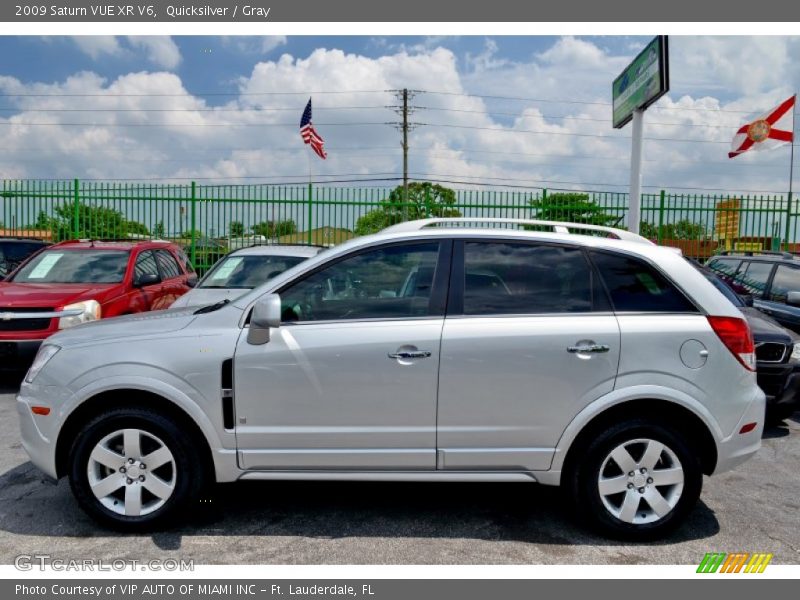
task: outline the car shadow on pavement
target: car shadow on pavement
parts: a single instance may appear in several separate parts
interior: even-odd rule
[[[792,415],[777,422],[769,423],[766,425],[762,434],[762,439],[772,439],[784,437],[790,435],[790,423],[800,423],[800,410]]]
[[[523,542],[550,545],[612,545],[616,543],[586,531],[575,523],[565,507],[564,497],[557,488],[528,484],[496,483],[256,482],[217,485],[210,497],[198,499],[194,509],[170,530],[146,534],[162,551],[181,549],[183,538],[195,536],[280,536],[323,539],[370,537],[395,538],[447,538]],[[16,535],[74,537],[117,537],[118,533],[100,527],[81,511],[70,492],[68,482],[63,479],[57,484],[49,483],[29,461],[0,476],[0,529]],[[711,537],[719,532],[719,524],[713,511],[701,501],[680,529],[666,539],[655,543],[668,544]]]
[[[19,390],[20,385],[25,375],[25,372],[9,371],[0,371],[0,394],[16,394]]]

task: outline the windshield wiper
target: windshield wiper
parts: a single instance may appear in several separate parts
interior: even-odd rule
[[[205,306],[193,312],[194,315],[203,314],[215,311],[225,306],[226,304],[230,303],[230,299],[225,299],[220,301],[216,303],[211,305]]]

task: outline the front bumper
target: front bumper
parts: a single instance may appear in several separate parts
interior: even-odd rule
[[[21,440],[24,449],[30,457],[32,463],[52,479],[57,479],[56,454],[56,440],[59,427],[60,416],[55,408],[63,399],[63,394],[68,393],[65,388],[52,386],[39,386],[23,383],[17,398],[17,408],[19,417]],[[48,406],[53,409],[49,415],[35,415],[30,408],[34,406]]]
[[[760,388],[756,388],[751,401],[748,405],[738,423],[729,436],[718,442],[717,447],[718,454],[716,467],[713,474],[718,474],[732,469],[746,461],[756,453],[761,446],[761,440],[765,422],[765,394]],[[756,427],[747,433],[740,433],[741,428],[750,423],[756,423]]]

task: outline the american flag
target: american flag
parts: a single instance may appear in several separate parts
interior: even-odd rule
[[[310,97],[303,113],[300,124],[300,133],[304,143],[309,144],[315,153],[323,159],[327,158],[327,154],[324,149],[324,141],[314,128],[312,124],[312,102]]]

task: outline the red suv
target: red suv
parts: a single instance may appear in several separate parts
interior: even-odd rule
[[[197,276],[183,251],[172,243],[161,241],[81,241],[60,242],[30,257],[0,283],[0,366],[7,368],[26,368],[43,340],[58,330],[97,319],[166,308],[197,283]]]

